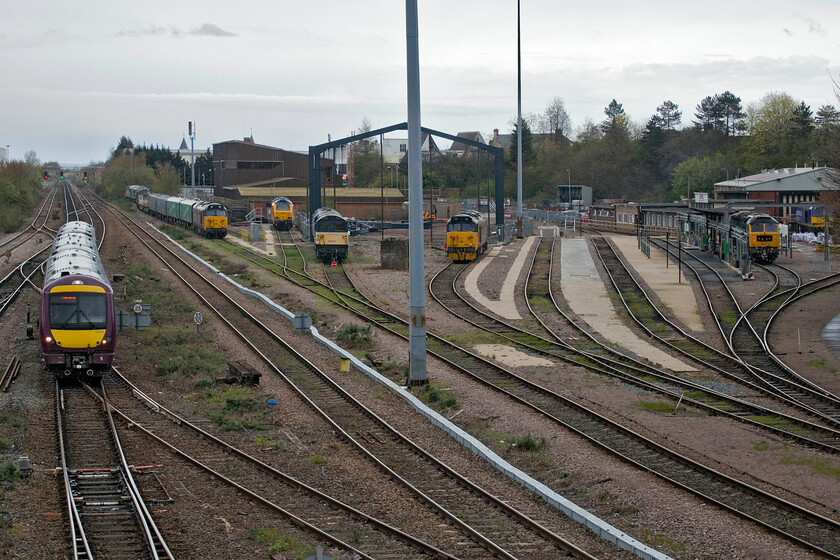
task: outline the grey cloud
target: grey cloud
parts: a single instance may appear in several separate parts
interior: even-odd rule
[[[782,30],[786,35],[791,36],[794,34],[790,29],[784,28]]]
[[[206,23],[199,28],[194,29],[189,32],[190,35],[201,36],[231,37],[237,35],[234,33],[226,31],[215,25]]]
[[[151,25],[144,28],[134,29],[123,29],[118,32],[116,36],[125,37],[160,36],[168,33],[177,38],[187,35],[194,36],[229,37],[236,36],[236,34],[222,29],[215,25],[206,23],[201,26],[186,32],[174,27],[167,28]]]
[[[815,33],[820,35],[824,35],[826,34],[819,20],[811,17],[800,14],[795,13],[794,17],[801,20],[807,24],[808,28],[808,33]]]
[[[126,29],[120,30],[116,36],[125,37],[158,36],[166,33],[166,29],[164,28],[152,25],[145,28],[130,30],[132,29]]]

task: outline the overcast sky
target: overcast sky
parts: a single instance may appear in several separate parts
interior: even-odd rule
[[[349,135],[367,118],[374,129],[406,121],[405,3],[400,0],[275,0],[178,2],[153,0],[135,2],[1,0],[0,15],[0,147],[9,144],[13,160],[33,149],[41,160],[83,164],[106,159],[123,134],[136,142],[177,147],[186,135],[188,120],[197,123],[196,150],[252,134],[257,143],[295,150]],[[690,125],[697,104],[706,96],[731,90],[747,106],[769,92],[781,91],[809,104],[814,112],[823,104],[838,105],[830,77],[840,78],[840,0],[710,0],[693,4],[660,0],[563,2],[556,0],[522,0],[522,113],[541,113],[555,96],[563,99],[575,129],[589,119],[600,123],[604,109],[614,97],[633,121],[644,123],[665,99],[680,105],[684,125]],[[453,134],[468,130],[509,132],[517,111],[516,0],[419,0],[421,125]]]

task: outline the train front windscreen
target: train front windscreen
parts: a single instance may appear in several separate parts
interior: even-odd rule
[[[107,302],[105,293],[79,293],[64,292],[51,294],[49,302],[50,320],[51,329],[68,330],[105,329],[107,321]]]

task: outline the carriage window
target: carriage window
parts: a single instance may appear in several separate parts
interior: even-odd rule
[[[106,328],[107,311],[105,294],[81,293],[57,293],[50,296],[49,310],[51,328],[61,330],[102,329]]]

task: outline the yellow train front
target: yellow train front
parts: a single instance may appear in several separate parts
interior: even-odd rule
[[[346,259],[348,254],[349,230],[347,220],[340,213],[333,209],[324,207],[314,211],[312,218],[312,224],[316,255],[320,260],[326,264],[333,262],[340,263]]]
[[[446,243],[445,248],[449,257],[452,261],[461,262],[475,260],[487,247],[489,232],[489,225],[487,217],[479,212],[471,210],[467,210],[453,216],[447,223]]]
[[[288,231],[292,229],[294,222],[294,205],[291,200],[285,197],[278,197],[272,201],[271,205],[272,217],[272,224],[277,230],[284,231]]]
[[[228,227],[228,223],[227,210],[223,205],[216,202],[198,201],[193,201],[192,212],[192,229],[209,238],[222,238],[227,235]]]
[[[56,377],[80,376],[97,377],[109,370],[114,358],[117,335],[117,328],[113,292],[99,255],[94,226],[83,221],[70,221],[59,229],[44,267],[44,283],[39,324],[41,349],[46,367]]]
[[[780,253],[780,237],[778,221],[768,214],[743,211],[731,215],[731,223],[735,227],[743,230],[748,239],[748,249],[750,259],[755,262],[768,264],[774,262]]]

